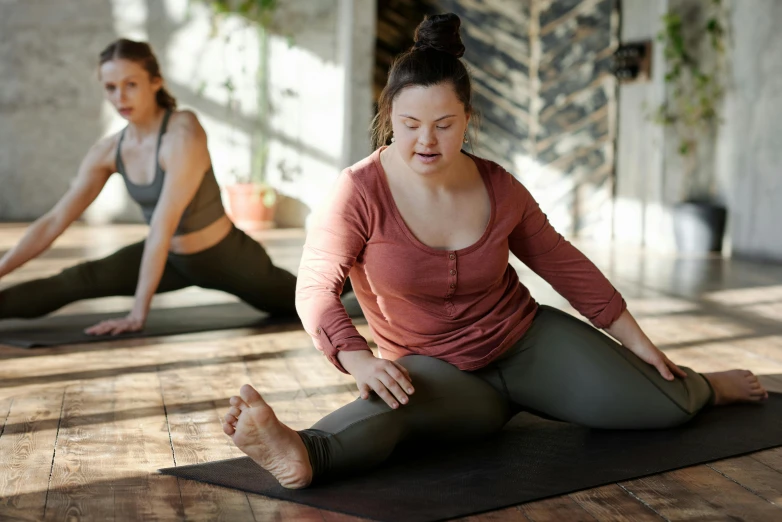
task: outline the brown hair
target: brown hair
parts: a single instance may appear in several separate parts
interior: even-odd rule
[[[159,65],[157,59],[148,43],[134,41],[126,39],[118,39],[107,46],[99,55],[99,65],[115,59],[123,59],[135,62],[142,66],[149,74],[151,78],[162,78]],[[166,109],[175,109],[177,105],[176,99],[167,91],[165,87],[161,87],[156,94],[156,100],[158,105]]]
[[[409,50],[397,56],[392,65],[387,83],[380,95],[378,102],[378,111],[372,123],[372,135],[373,149],[388,144],[392,134],[391,115],[391,107],[394,100],[404,88],[416,85],[427,87],[445,82],[451,83],[457,96],[464,106],[465,111],[469,114],[473,112],[471,100],[472,92],[469,74],[465,66],[459,58],[466,52],[459,33],[461,21],[455,13],[427,16],[415,30],[415,43]]]

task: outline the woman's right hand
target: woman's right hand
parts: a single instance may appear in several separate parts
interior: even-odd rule
[[[342,365],[355,379],[362,399],[368,399],[372,390],[392,408],[395,409],[409,402],[409,395],[413,394],[414,390],[408,370],[396,362],[377,358],[368,350],[361,350],[357,351],[340,351],[338,357]]]

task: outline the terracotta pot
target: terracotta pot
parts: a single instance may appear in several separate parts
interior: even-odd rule
[[[226,212],[228,216],[239,229],[249,232],[271,228],[275,226],[274,219],[277,198],[273,196],[274,204],[270,206],[266,205],[271,194],[275,194],[273,188],[249,183],[243,183],[225,186],[227,201]]]

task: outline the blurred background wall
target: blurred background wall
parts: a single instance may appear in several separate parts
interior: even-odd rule
[[[280,192],[277,226],[303,226],[342,168],[370,153],[368,127],[392,57],[412,44],[412,31],[425,13],[451,11],[459,13],[482,124],[473,151],[500,163],[526,183],[559,230],[571,237],[612,240],[662,251],[674,251],[673,209],[688,197],[688,175],[671,130],[653,122],[650,114],[671,96],[662,44],[657,40],[666,12],[690,13],[684,23],[699,23],[701,0],[280,0],[265,33],[236,14],[216,18],[205,0],[5,0],[0,11],[0,221],[30,221],[49,209],[66,189],[87,149],[95,140],[121,128],[124,123],[103,100],[96,72],[96,56],[107,43],[120,36],[150,41],[158,56],[166,81],[182,107],[194,110],[206,129],[217,178],[223,185],[246,179],[262,179]],[[725,1],[725,94],[719,108],[721,123],[698,147],[696,173],[711,189],[710,198],[728,209],[725,254],[782,261],[782,148],[777,145],[782,131],[782,37],[773,29],[782,23],[782,2],[775,0]],[[623,42],[652,41],[651,71],[647,79],[620,84],[612,73],[612,55]],[[137,221],[140,216],[116,175],[84,217],[88,222]],[[258,171],[260,153],[265,167]]]

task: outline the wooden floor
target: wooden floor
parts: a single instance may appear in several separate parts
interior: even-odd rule
[[[29,350],[0,346],[0,520],[242,520],[355,521],[353,517],[156,474],[158,468],[241,456],[222,432],[219,419],[227,408],[227,399],[246,381],[260,388],[281,419],[295,428],[309,427],[316,419],[356,397],[352,379],[334,370],[312,346],[309,338],[302,330],[276,331],[239,330]],[[649,336],[677,362],[705,372],[742,366],[757,372],[769,388],[782,391],[782,266],[716,259],[649,257],[639,251],[581,246],[624,294]],[[535,502],[466,519],[471,521],[676,520],[782,520],[782,448]],[[61,238],[50,252],[0,282],[0,286],[53,273],[80,260],[108,254],[117,247],[143,237],[144,226],[76,227]],[[296,270],[303,238],[301,230],[279,230],[265,233],[261,238],[278,264]],[[189,289],[155,299],[155,308],[231,299],[215,292]],[[111,298],[68,306],[61,313],[128,309],[129,298]],[[521,269],[522,278],[540,301],[567,309],[566,303],[531,273]],[[0,224],[0,253],[13,246],[24,228]]]

